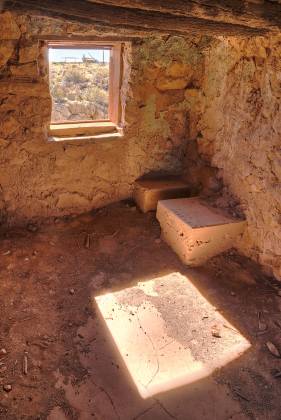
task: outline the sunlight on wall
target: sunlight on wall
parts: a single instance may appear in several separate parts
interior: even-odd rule
[[[96,297],[96,302],[100,311],[141,396],[147,398],[159,393],[196,381],[210,375],[214,370],[223,366],[239,357],[251,346],[248,340],[240,333],[205,299],[188,278],[178,273],[173,273],[166,276],[139,283],[135,286],[124,290]]]

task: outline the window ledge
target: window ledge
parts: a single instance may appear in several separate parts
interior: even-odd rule
[[[78,136],[58,136],[60,137],[54,136],[50,136],[48,137],[48,141],[53,142],[74,142],[78,143],[93,142],[99,142],[117,140],[123,137],[124,137],[122,130],[117,131],[119,132],[110,133],[106,133],[94,135]]]
[[[74,137],[72,138],[83,137],[94,137],[99,135],[112,134],[118,134],[118,127],[113,123],[109,121],[104,121],[102,122],[79,122],[55,123],[50,125],[49,130],[49,135],[57,138]]]

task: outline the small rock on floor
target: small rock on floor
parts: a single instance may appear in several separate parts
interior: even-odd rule
[[[10,392],[12,390],[12,386],[9,384],[5,384],[7,385],[3,385],[3,388],[5,392]]]
[[[31,223],[27,225],[27,230],[31,232],[36,232],[38,230],[38,226],[34,224]]]

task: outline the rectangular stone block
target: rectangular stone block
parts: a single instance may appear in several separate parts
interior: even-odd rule
[[[246,222],[232,217],[226,214],[221,210],[210,206],[206,201],[196,197],[197,198],[189,198],[159,201],[156,216],[161,226],[163,239],[167,242],[183,262],[190,266],[198,266],[204,263],[210,258],[233,247],[238,236],[243,233]]]
[[[175,198],[185,197],[189,195],[189,190],[186,184],[181,180],[177,178],[163,178],[159,179],[152,179],[140,180],[136,182],[135,186],[134,195],[134,199],[139,208],[145,213],[149,211],[156,210],[158,201],[166,199]]]

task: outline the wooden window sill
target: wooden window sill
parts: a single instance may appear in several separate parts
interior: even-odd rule
[[[48,137],[48,141],[53,142],[66,142],[83,144],[88,143],[97,142],[97,143],[110,141],[117,140],[123,137],[123,133],[122,130],[117,131],[119,132],[107,133],[99,134],[95,135],[79,136],[58,136],[60,137],[54,136],[50,136]]]
[[[61,123],[51,124],[49,130],[49,136],[57,138],[69,138],[94,137],[99,135],[118,134],[118,127],[113,122],[107,121],[109,122],[81,122]]]

